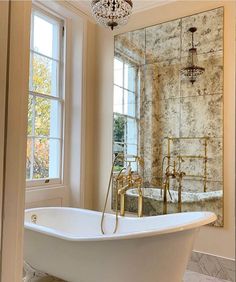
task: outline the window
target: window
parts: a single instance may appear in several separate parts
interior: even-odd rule
[[[124,62],[117,58],[114,58],[114,100],[113,105],[114,117],[113,138],[114,142],[113,147],[114,154],[123,153],[126,155],[138,155],[138,136],[139,114],[138,110],[139,96],[139,89],[138,68],[135,66],[126,62]],[[124,164],[117,164],[117,170]],[[133,170],[136,170],[135,163],[133,163]]]
[[[30,62],[29,94],[28,111],[27,156],[26,178],[28,182],[40,184],[60,182],[62,171],[63,120],[63,107],[64,103],[63,86],[63,62],[62,58],[63,54],[63,21],[43,11],[33,8],[31,17]]]

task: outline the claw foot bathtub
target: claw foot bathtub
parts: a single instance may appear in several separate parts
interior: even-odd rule
[[[25,227],[24,260],[34,268],[70,282],[128,282],[132,281],[139,282],[181,282],[193,245],[195,237],[200,227],[216,220],[215,214],[210,212],[193,212],[147,217],[140,218],[132,217],[120,217],[117,233],[112,234],[115,222],[115,216],[111,214],[106,214],[104,223],[106,234],[102,235],[100,229],[101,212],[71,208],[53,208],[38,208],[26,210],[25,215]]]

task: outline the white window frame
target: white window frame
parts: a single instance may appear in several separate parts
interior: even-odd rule
[[[34,91],[29,91],[29,95],[32,95],[34,98],[39,97],[57,101],[61,104],[60,121],[61,125],[60,132],[60,137],[56,138],[46,137],[48,139],[55,139],[59,140],[60,144],[60,154],[59,158],[60,162],[59,167],[59,178],[33,179],[26,179],[26,188],[37,188],[57,186],[57,187],[64,184],[63,170],[64,164],[64,147],[65,117],[64,119],[65,113],[65,39],[64,35],[65,27],[65,20],[58,15],[54,13],[42,8],[37,5],[33,5],[31,15],[31,27],[30,50],[30,54],[37,54],[45,58],[59,62],[59,67],[58,78],[59,84],[58,93],[58,97],[46,94],[38,93]],[[59,58],[57,59],[54,58],[33,50],[32,46],[33,46],[32,42],[33,38],[32,34],[33,28],[33,14],[39,14],[41,18],[45,18],[48,21],[55,21],[59,23]],[[40,138],[40,136],[27,135],[27,138]],[[32,149],[32,157],[34,153],[34,149]],[[33,142],[32,147],[34,147]],[[42,138],[46,136],[42,136]]]
[[[125,78],[125,64],[130,65],[130,67],[131,67],[135,68],[136,72],[135,76],[138,76],[138,68],[133,65],[128,63],[128,62],[123,60],[119,57],[114,56],[114,60],[116,59],[122,62],[123,66],[122,67],[123,81],[122,86],[119,85],[114,82],[114,86],[122,89],[122,96],[123,94],[122,100],[123,98],[122,105],[122,111],[123,113],[120,113],[113,111],[113,122],[115,116],[123,117],[125,119],[131,119],[136,121],[137,127],[137,144],[127,142],[127,128],[125,128],[125,131],[124,142],[118,142],[113,139],[113,147],[114,145],[114,144],[123,145],[124,147],[124,152],[127,152],[127,147],[128,145],[137,146],[137,155],[139,151],[139,121],[140,123],[138,108],[138,99],[139,101],[138,86],[136,82],[134,91],[128,90],[130,89],[125,88],[124,84]],[[124,91],[130,92],[134,94],[135,96],[135,116],[124,114],[124,95]],[[113,129],[114,131],[114,126]]]

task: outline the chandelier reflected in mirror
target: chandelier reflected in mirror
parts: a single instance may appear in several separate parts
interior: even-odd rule
[[[199,76],[204,73],[205,69],[202,67],[198,66],[197,49],[194,44],[194,34],[197,30],[197,28],[195,27],[191,27],[188,31],[192,33],[192,42],[191,47],[188,52],[187,66],[181,69],[180,71],[182,75],[192,83],[192,86],[198,77]]]
[[[132,12],[132,10],[133,4],[131,0],[92,0],[91,4],[92,12],[92,13],[96,20],[99,24],[105,27],[109,27],[112,30],[126,24]]]

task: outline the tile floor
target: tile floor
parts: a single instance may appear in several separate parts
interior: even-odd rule
[[[186,271],[185,275],[184,276],[183,282],[227,282],[227,280],[224,280],[212,277],[194,272],[190,271]],[[45,274],[36,273],[38,274],[32,273],[27,273],[25,279],[24,277],[23,282],[65,282],[65,281],[49,276],[45,276]]]
[[[226,280],[224,280],[209,276],[197,273],[197,272],[190,271],[186,271],[184,277],[183,282],[229,282]]]

